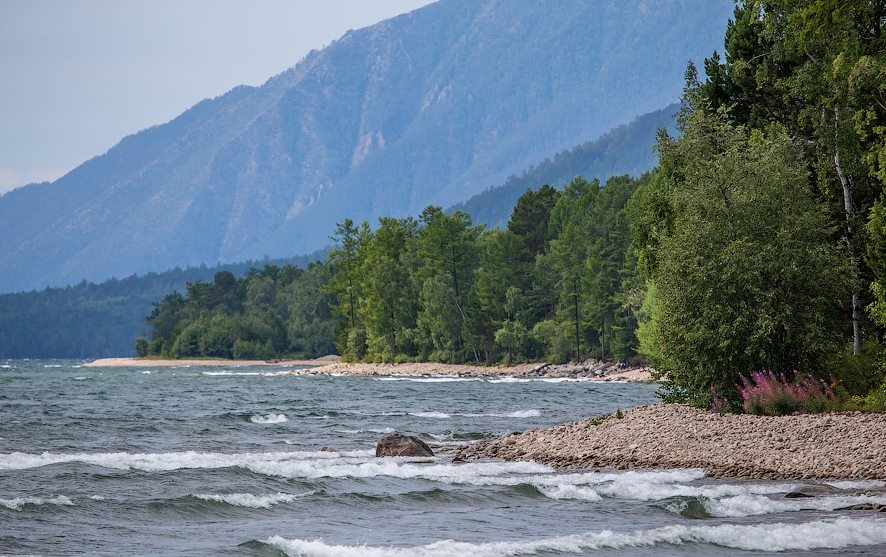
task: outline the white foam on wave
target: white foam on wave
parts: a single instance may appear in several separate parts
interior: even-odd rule
[[[454,416],[465,417],[489,417],[512,418],[522,418],[537,417],[541,414],[539,410],[535,409],[530,409],[501,413],[448,413],[434,411],[409,413],[409,415],[420,418],[439,419],[449,419]]]
[[[273,377],[287,375],[292,375],[291,371],[287,370],[281,371],[207,371],[202,371],[200,375],[209,376],[256,376]]]
[[[302,494],[292,494],[280,492],[276,494],[258,495],[247,493],[219,494],[195,494],[194,497],[204,500],[225,503],[234,506],[253,508],[263,508],[268,509],[275,505],[283,503],[290,503],[301,497],[307,496],[316,492],[310,491]]]
[[[12,365],[4,364],[0,364],[0,368],[7,369],[12,369],[13,367]]]
[[[49,497],[19,497],[11,499],[0,499],[0,506],[13,510],[18,511],[22,510],[26,506],[58,505],[65,506],[71,506],[75,504],[67,496],[60,495]]]
[[[886,496],[834,496],[792,499],[774,499],[761,495],[739,495],[712,500],[703,500],[702,504],[711,515],[719,517],[739,517],[810,510],[819,511],[832,511],[854,505],[865,504],[886,504]]]
[[[105,499],[106,498],[100,495],[93,495],[89,497],[91,500],[98,501],[104,501]]]
[[[334,453],[323,451],[299,451],[256,453],[213,453],[192,451],[163,453],[55,453],[45,452],[41,454],[23,453],[19,452],[0,454],[0,470],[16,470],[36,468],[49,465],[69,463],[81,463],[113,469],[126,470],[134,469],[148,472],[169,471],[181,469],[214,469],[241,466],[245,467],[252,463],[299,461],[321,461],[328,460],[347,461],[374,456],[374,450],[361,450],[359,451],[343,451]],[[316,464],[321,467],[322,462]]]
[[[567,499],[591,501],[598,501],[603,498],[593,489],[588,487],[566,484],[562,485],[550,486],[539,486],[538,488],[541,493],[547,497],[553,499]]]
[[[335,429],[335,431],[339,433],[350,434],[359,434],[369,432],[369,433],[384,434],[390,434],[395,432],[395,428],[387,427],[385,428],[378,428],[356,429]]]
[[[476,377],[441,376],[440,375],[430,376],[403,376],[396,375],[392,376],[375,378],[376,381],[402,381],[424,383],[438,383],[461,382],[475,382],[482,381],[482,378]]]
[[[73,379],[76,380],[80,381],[90,379],[89,377],[83,376],[77,376]]]
[[[144,370],[146,371],[142,371],[141,374],[147,375],[151,375],[152,371],[148,370]]]
[[[886,487],[886,481],[876,480],[831,480],[824,482],[827,484],[841,490],[851,490],[856,489],[860,490],[865,489],[873,489]]]
[[[456,414],[460,416],[471,417],[494,417],[517,418],[522,418],[537,417],[541,415],[540,411],[536,409],[529,409],[527,410],[521,410],[512,412],[500,413],[472,413]]]
[[[291,556],[314,557],[453,557],[468,555],[475,557],[502,557],[555,552],[574,553],[596,549],[617,549],[635,547],[649,547],[667,544],[711,544],[734,549],[768,551],[804,550],[881,544],[886,542],[886,519],[837,519],[800,523],[782,523],[755,525],[724,524],[715,526],[693,525],[675,525],[651,529],[622,532],[608,530],[534,540],[470,543],[447,540],[416,547],[384,547],[329,545],[319,540],[284,539],[278,535],[265,541]]]
[[[250,418],[250,422],[258,424],[276,424],[283,423],[289,421],[286,415],[281,413],[277,414],[272,413],[265,415],[252,415]]]
[[[42,366],[45,368],[60,368],[63,366],[59,364],[46,364]]]
[[[336,452],[306,451],[258,453],[237,453],[233,454],[189,452],[136,454],[126,453],[74,453],[62,454],[54,453],[32,454],[22,453],[0,454],[0,469],[25,469],[61,463],[83,463],[112,469],[157,472],[185,469],[214,469],[240,467],[260,474],[288,478],[368,478],[384,476],[406,479],[422,479],[452,484],[503,485],[501,481],[515,479],[513,474],[550,474],[554,471],[546,466],[530,462],[478,462],[459,465],[445,464],[418,464],[395,458],[375,459],[373,450]]]

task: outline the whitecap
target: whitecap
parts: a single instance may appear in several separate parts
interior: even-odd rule
[[[262,376],[269,377],[289,375],[293,373],[289,370],[284,370],[282,371],[202,371],[200,375],[209,376]]]
[[[98,501],[104,501],[105,499],[106,498],[100,495],[93,495],[89,497],[91,500]]]
[[[146,371],[142,371],[141,374],[148,375],[150,375],[152,372],[149,370],[144,370]]]
[[[421,418],[440,419],[449,419],[454,416],[465,417],[477,417],[519,418],[538,417],[541,413],[536,409],[528,409],[511,412],[497,413],[449,413],[433,411],[408,413],[409,415]]]
[[[10,499],[0,499],[0,506],[13,510],[18,511],[22,510],[26,506],[58,505],[65,506],[71,506],[75,504],[67,497],[62,495],[59,495],[46,498],[42,497],[21,497]]]
[[[493,417],[516,418],[522,418],[537,417],[541,415],[540,411],[536,409],[529,409],[527,410],[521,410],[512,412],[500,413],[471,413],[457,414],[455,415],[469,417]]]
[[[73,379],[76,380],[80,381],[89,379],[88,377],[84,376],[77,376]]]
[[[440,419],[447,419],[451,418],[451,414],[440,412],[416,412],[414,413],[409,413],[409,415],[421,418]]]
[[[618,549],[636,547],[651,547],[668,544],[712,544],[728,548],[755,551],[809,550],[823,548],[835,549],[858,545],[874,545],[886,543],[886,519],[837,519],[798,523],[779,523],[754,525],[724,524],[711,526],[701,525],[675,525],[656,528],[623,532],[608,530],[533,540],[474,543],[446,540],[415,547],[385,547],[330,545],[318,540],[286,539],[277,535],[264,541],[291,556],[312,557],[452,557],[467,555],[474,557],[501,557],[547,553],[575,553],[597,549]]]
[[[594,489],[577,485],[563,484],[565,485],[547,486],[538,486],[539,491],[548,498],[555,499],[567,499],[591,501],[600,501],[602,498]]]
[[[844,481],[836,480],[825,481],[826,484],[841,490],[851,490],[855,489],[859,490],[868,489],[873,489],[886,487],[886,481],[874,480],[846,480]]]
[[[196,494],[193,496],[201,500],[220,502],[234,506],[254,508],[262,508],[269,509],[271,506],[283,503],[290,503],[301,497],[307,496],[316,492],[310,491],[302,494],[292,494],[279,492],[276,494],[258,495],[247,493],[219,494]]]
[[[285,414],[275,414],[271,413],[266,415],[252,415],[249,420],[253,423],[262,424],[276,424],[283,423],[289,421]]]
[[[456,484],[503,485],[501,481],[515,479],[508,474],[550,474],[554,471],[547,466],[531,462],[478,462],[459,465],[445,464],[415,464],[399,458],[367,459],[374,456],[374,450],[336,452],[312,451],[225,454],[221,453],[182,452],[168,453],[48,453],[36,454],[20,453],[0,454],[0,469],[27,469],[62,463],[81,463],[119,470],[140,470],[150,472],[162,472],[183,469],[214,469],[240,467],[259,474],[288,478],[337,478],[342,477],[365,478],[386,476],[404,479],[412,478]]]
[[[833,511],[838,509],[860,504],[875,504],[886,505],[886,496],[834,496],[792,499],[774,499],[761,495],[738,495],[721,499],[707,500],[702,500],[702,504],[711,515],[718,517],[739,517],[810,510],[819,511]]]
[[[6,364],[0,364],[0,368],[7,369],[12,369],[13,366]]]
[[[424,383],[438,383],[461,382],[476,382],[484,380],[479,377],[436,376],[392,376],[375,378],[376,381],[402,381]]]
[[[42,366],[45,368],[60,368],[63,366],[59,364],[46,364]]]

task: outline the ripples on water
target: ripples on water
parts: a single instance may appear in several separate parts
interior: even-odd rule
[[[886,503],[882,492],[858,493],[883,483],[836,482],[841,493],[806,499],[783,498],[802,483],[711,480],[698,470],[557,472],[540,464],[488,462],[449,465],[451,446],[512,431],[538,427],[654,401],[653,385],[511,379],[311,377],[287,375],[278,368],[81,368],[71,362],[4,362],[0,364],[0,554],[390,556],[630,555],[705,555],[762,554],[883,555],[886,551],[886,521],[876,512],[836,510],[858,503]],[[441,451],[438,459],[374,459],[374,444],[380,435],[394,431],[418,435]]]

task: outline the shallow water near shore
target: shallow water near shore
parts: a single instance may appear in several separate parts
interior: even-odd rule
[[[699,470],[558,472],[536,463],[479,462],[452,466],[446,448],[470,441],[654,402],[655,385],[608,383],[435,377],[405,378],[294,376],[279,368],[83,368],[71,361],[0,361],[0,554],[324,556],[702,555],[886,555],[886,518],[881,512],[836,510],[857,503],[886,503],[877,482],[832,482],[841,491],[813,498],[785,499],[784,494],[810,482],[712,480]],[[375,459],[374,446],[379,436],[393,431],[418,435],[441,451],[437,459]]]

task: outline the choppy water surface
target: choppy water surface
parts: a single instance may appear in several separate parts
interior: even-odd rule
[[[395,431],[411,434],[445,447],[507,432],[542,426],[655,401],[653,385],[501,379],[311,377],[284,375],[279,368],[81,368],[74,362],[0,361],[0,554],[347,556],[675,555],[787,554],[886,555],[886,520],[879,512],[835,510],[864,502],[886,503],[886,497],[856,491],[883,484],[836,482],[845,492],[805,500],[782,497],[802,482],[715,481],[696,470],[625,472],[585,470],[559,473],[539,464],[488,462],[452,465],[445,453],[433,462],[374,458],[374,444],[382,434]]]

